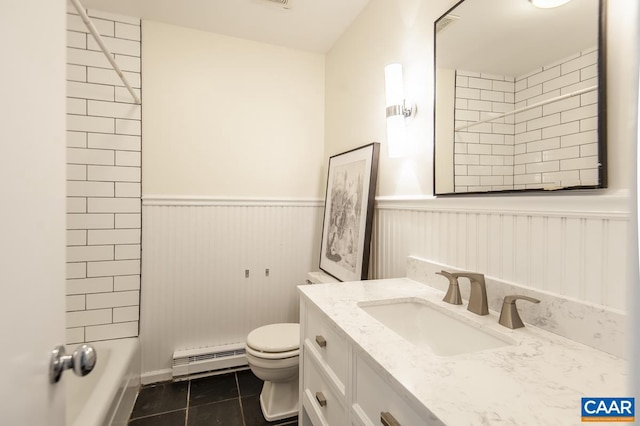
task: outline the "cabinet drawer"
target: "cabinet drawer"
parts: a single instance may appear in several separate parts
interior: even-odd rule
[[[302,402],[305,409],[314,426],[325,425],[332,426],[346,424],[346,413],[344,405],[345,401],[339,396],[335,394],[331,386],[324,380],[323,375],[319,372],[320,368],[312,358],[314,358],[305,353],[303,380],[304,386],[302,398]]]
[[[314,348],[321,358],[328,366],[340,382],[342,389],[347,380],[348,352],[346,339],[340,334],[335,329],[324,316],[312,306],[307,303],[307,317],[305,334],[306,338]]]
[[[381,425],[386,424],[381,421],[381,413],[389,413],[401,426],[432,425],[443,425],[435,416],[417,410],[406,400],[399,395],[390,384],[376,373],[363,358],[357,355],[355,365],[356,369],[352,410],[353,416],[359,420],[355,424],[372,425]]]

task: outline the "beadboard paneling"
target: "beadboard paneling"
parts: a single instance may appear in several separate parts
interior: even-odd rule
[[[308,272],[317,269],[319,240],[322,211],[320,202],[191,199],[164,197],[145,198],[143,209],[143,253],[141,307],[141,334],[143,353],[143,371],[148,372],[170,369],[173,351],[243,342],[252,329],[269,323],[298,321],[297,285],[304,283]],[[245,270],[249,270],[249,278],[245,278]],[[265,276],[265,269],[269,269],[269,276]]]

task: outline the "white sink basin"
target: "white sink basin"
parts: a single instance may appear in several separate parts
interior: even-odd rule
[[[501,347],[515,343],[506,336],[501,336],[491,330],[482,329],[475,325],[456,318],[449,314],[444,312],[438,307],[424,300],[423,299],[400,299],[357,303],[359,307],[374,318],[399,335],[417,346],[427,346],[435,355],[447,356],[472,352]]]

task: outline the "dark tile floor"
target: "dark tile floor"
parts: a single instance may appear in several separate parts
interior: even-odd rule
[[[267,423],[262,414],[259,399],[263,383],[249,369],[225,374],[179,382],[170,382],[144,386],[139,393],[129,422],[129,426],[183,426],[226,425],[231,426],[298,425],[297,417]]]

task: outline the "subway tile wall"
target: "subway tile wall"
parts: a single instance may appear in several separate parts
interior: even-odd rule
[[[552,188],[558,186],[598,185],[597,113],[597,91],[593,90],[581,95],[550,103],[510,116],[455,132],[455,192],[464,192],[511,189]],[[597,85],[597,48],[592,48],[518,77],[498,76],[462,71],[456,73],[455,127],[495,116],[508,111],[533,105],[546,100]]]
[[[141,106],[135,103],[82,21],[75,8],[69,4],[67,8],[67,294],[67,344],[137,336],[139,327],[141,235]],[[129,81],[139,95],[141,86],[140,63],[141,44],[139,19],[88,10],[88,14]]]

